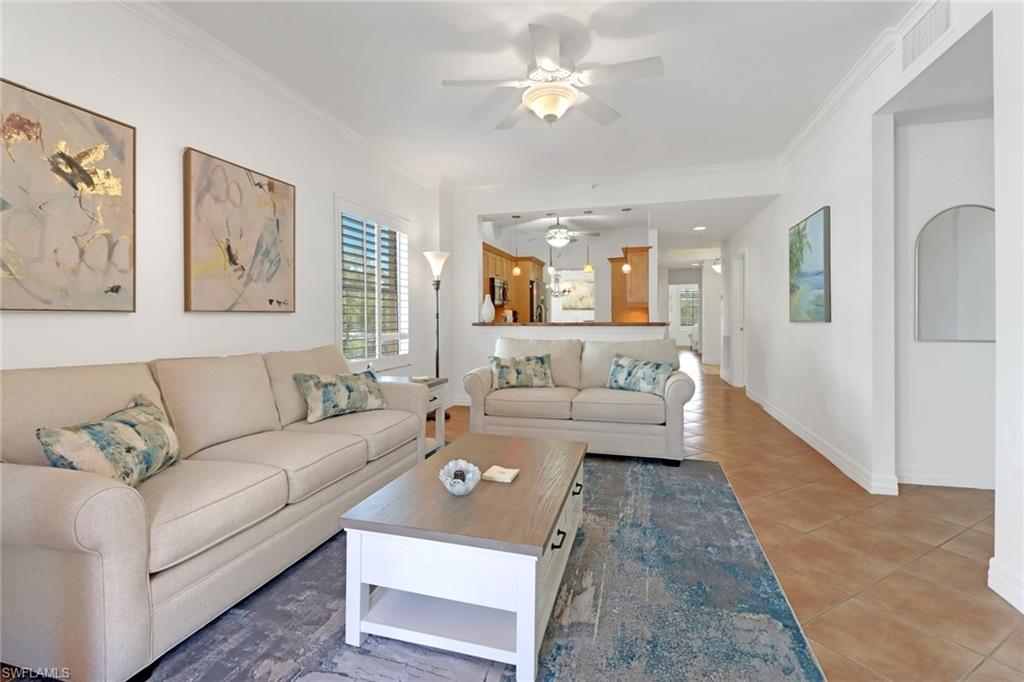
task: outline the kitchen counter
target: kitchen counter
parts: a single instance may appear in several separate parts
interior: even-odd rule
[[[502,322],[493,322],[489,323],[477,322],[472,323],[472,326],[481,327],[667,327],[669,323],[663,322],[643,322],[627,323],[596,321],[584,321],[582,322],[542,322],[538,323],[530,322],[516,322],[512,323]]]

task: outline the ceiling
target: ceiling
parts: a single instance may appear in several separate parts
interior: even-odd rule
[[[165,4],[173,11],[284,82],[371,141],[430,176],[443,176],[461,185],[580,175],[594,176],[687,166],[773,159],[881,32],[901,19],[911,4],[886,2],[744,3],[333,3],[194,2]],[[622,112],[621,119],[604,128],[575,110],[551,127],[533,117],[506,131],[493,128],[516,104],[520,91],[440,87],[441,79],[523,77],[530,59],[529,22],[546,23],[562,30],[562,52],[580,65],[611,63],[656,55],[663,57],[666,72],[661,78],[591,87],[587,93]]]

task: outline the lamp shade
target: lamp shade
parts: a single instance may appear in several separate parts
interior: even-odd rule
[[[434,280],[440,280],[444,265],[449,255],[449,252],[439,251],[425,251],[423,254],[430,266]]]

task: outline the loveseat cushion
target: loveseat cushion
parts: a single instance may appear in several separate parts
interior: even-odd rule
[[[678,352],[673,339],[652,339],[650,340],[616,341],[587,341],[583,346],[581,364],[581,373],[580,388],[603,387],[607,385],[613,357],[616,353],[639,360],[667,363],[674,369],[680,369]]]
[[[400,410],[385,409],[348,414],[323,420],[315,423],[297,422],[286,427],[287,432],[347,434],[359,437],[366,441],[368,449],[368,460],[373,461],[414,440],[419,436],[421,428],[421,418],[416,414]]]
[[[260,354],[220,357],[204,357],[156,360],[151,365],[180,444],[182,457],[186,458],[201,449],[247,435],[280,428],[280,422],[266,367]]]
[[[288,483],[288,504],[298,502],[365,466],[367,462],[367,445],[364,439],[353,435],[329,433],[309,433],[293,431],[271,431],[252,435],[219,444],[195,453],[190,460],[205,461],[245,462],[276,467],[285,470]]]
[[[666,420],[666,408],[664,398],[653,394],[598,387],[582,389],[572,402],[572,416],[573,420],[647,424],[664,424]]]
[[[491,416],[524,417],[556,419],[569,419],[571,415],[571,403],[578,393],[578,389],[566,387],[556,387],[552,388],[512,388],[493,391],[485,399],[485,414]]]
[[[145,503],[150,529],[150,572],[154,573],[177,564],[253,525],[285,506],[288,498],[288,484],[285,472],[280,468],[241,462],[183,460],[141,483],[137,489]]]
[[[338,345],[328,345],[307,350],[266,353],[263,357],[270,380],[282,426],[306,419],[307,415],[307,405],[293,378],[294,373],[333,375],[349,373],[349,366]]]
[[[551,355],[550,363],[552,379],[556,387],[580,388],[580,365],[582,349],[582,342],[576,339],[566,340],[533,340],[502,337],[496,341],[494,356],[503,357],[515,357]]]

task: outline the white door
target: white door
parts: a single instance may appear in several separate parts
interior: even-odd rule
[[[734,258],[732,262],[730,286],[732,299],[731,304],[732,318],[730,331],[731,335],[731,382],[734,386],[741,387],[746,385],[745,325],[745,254]]]

